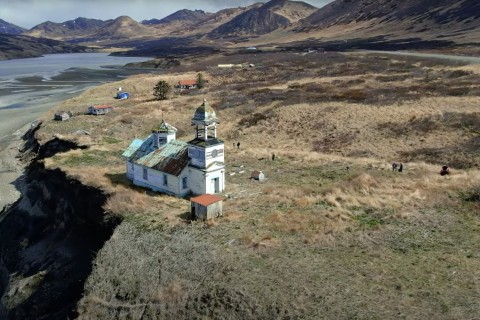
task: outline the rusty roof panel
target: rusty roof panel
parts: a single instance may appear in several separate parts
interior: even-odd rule
[[[133,156],[133,162],[137,163],[137,164],[170,174],[178,176],[187,165],[189,161],[188,156],[188,144],[182,141],[174,140],[163,146],[159,149],[154,150],[151,152],[144,152],[142,157],[137,157],[141,153],[137,151]]]
[[[192,79],[188,79],[186,80],[181,80],[178,82],[180,86],[181,85],[195,85],[197,84],[197,80]]]
[[[224,199],[220,197],[215,195],[209,194],[204,194],[190,199],[191,202],[197,203],[204,206],[208,206],[212,204],[223,200]]]

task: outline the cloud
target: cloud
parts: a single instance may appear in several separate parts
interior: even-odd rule
[[[178,0],[174,1],[166,0],[79,0],[2,0],[2,4],[0,7],[0,18],[6,21],[25,28],[30,28],[45,21],[62,22],[80,17],[84,17],[104,20],[113,19],[119,16],[127,15],[138,21],[154,18],[162,18],[178,10],[185,9],[199,9],[210,12],[215,12],[222,9],[250,5],[257,2],[265,2],[267,1],[244,0],[231,1],[221,0]],[[315,6],[320,7],[333,0],[305,0],[309,3]]]

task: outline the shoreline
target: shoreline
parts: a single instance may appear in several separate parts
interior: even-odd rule
[[[0,140],[0,181],[3,183],[0,183],[0,211],[16,202],[21,196],[20,188],[22,181],[22,177],[24,173],[25,165],[19,158],[19,153],[24,143],[23,136],[31,127],[32,123],[23,126],[8,136],[8,140],[5,140],[5,137]]]

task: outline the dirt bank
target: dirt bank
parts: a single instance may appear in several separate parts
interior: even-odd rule
[[[22,197],[8,209],[0,212],[0,250],[2,254],[0,266],[0,297],[3,295],[0,306],[0,319],[3,311],[11,319],[62,319],[75,317],[74,308],[82,293],[84,281],[91,272],[93,259],[96,253],[110,236],[118,223],[117,219],[106,219],[102,207],[107,198],[106,194],[94,188],[85,186],[65,175],[62,171],[45,169],[42,161],[44,157],[72,147],[55,140],[43,146],[41,153],[34,153],[39,149],[34,138],[34,129],[25,136],[28,140],[28,150],[24,150],[23,156],[36,156],[21,177],[13,183],[23,186]],[[1,280],[8,278],[8,284]]]

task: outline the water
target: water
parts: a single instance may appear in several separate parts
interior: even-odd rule
[[[0,143],[20,127],[40,117],[42,113],[64,100],[68,99],[93,86],[108,82],[117,81],[130,75],[148,72],[144,70],[126,69],[121,67],[127,63],[144,61],[151,58],[131,57],[120,57],[110,56],[106,53],[74,53],[72,54],[53,54],[35,58],[0,61]]]
[[[45,79],[48,79],[70,68],[102,69],[102,66],[122,66],[128,63],[148,60],[148,58],[130,57],[121,57],[109,56],[108,53],[72,53],[70,54],[51,54],[36,58],[19,59],[0,61],[0,81],[6,81],[17,78],[22,77],[39,76]]]

